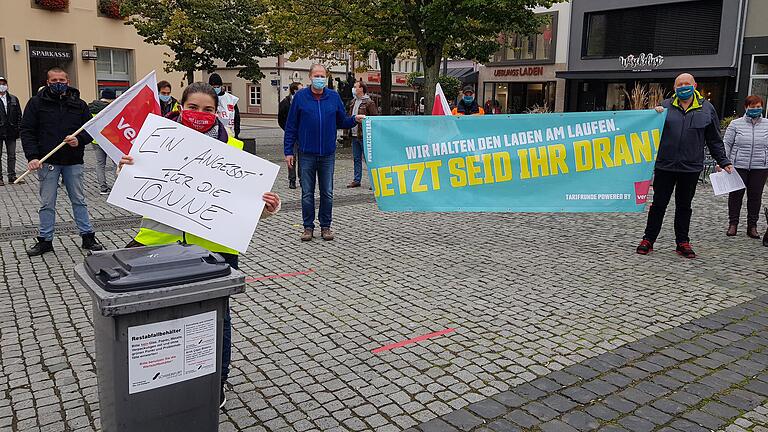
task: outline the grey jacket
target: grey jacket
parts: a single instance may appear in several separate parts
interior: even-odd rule
[[[725,133],[724,142],[728,157],[733,163],[734,167],[744,169],[768,169],[768,119],[760,117],[754,124],[751,118],[746,116],[733,120],[729,125]]]
[[[712,156],[721,168],[731,164],[727,157],[719,130],[719,120],[713,105],[696,92],[693,104],[686,112],[678,105],[676,97],[664,100],[661,105],[668,111],[657,155],[656,168],[667,171],[680,172],[699,172],[703,170],[704,164],[704,144],[708,147]]]

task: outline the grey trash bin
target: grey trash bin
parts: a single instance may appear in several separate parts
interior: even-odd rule
[[[90,292],[92,298],[101,425],[104,432],[159,432],[164,431],[207,432],[218,431],[223,319],[228,297],[244,291],[245,279],[243,274],[229,267],[220,256],[195,245],[174,244],[96,252],[75,268],[76,279]]]

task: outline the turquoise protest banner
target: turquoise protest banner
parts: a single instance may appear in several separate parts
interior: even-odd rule
[[[652,110],[635,111],[476,116],[435,116],[369,117],[364,121],[364,152],[379,209],[387,211],[609,212],[638,212],[644,209],[666,111],[660,114]]]

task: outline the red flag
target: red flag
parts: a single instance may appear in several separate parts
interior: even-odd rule
[[[432,110],[432,115],[452,115],[449,105],[441,87],[439,83],[436,83],[435,97]]]

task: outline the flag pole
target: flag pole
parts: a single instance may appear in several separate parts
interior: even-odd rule
[[[59,145],[52,150],[42,158],[38,161],[42,164],[67,143],[63,140]],[[33,170],[27,169],[25,173],[24,173],[15,180],[13,184],[17,184]],[[75,137],[83,131],[85,127],[90,121],[79,128],[78,130],[70,135]]]

